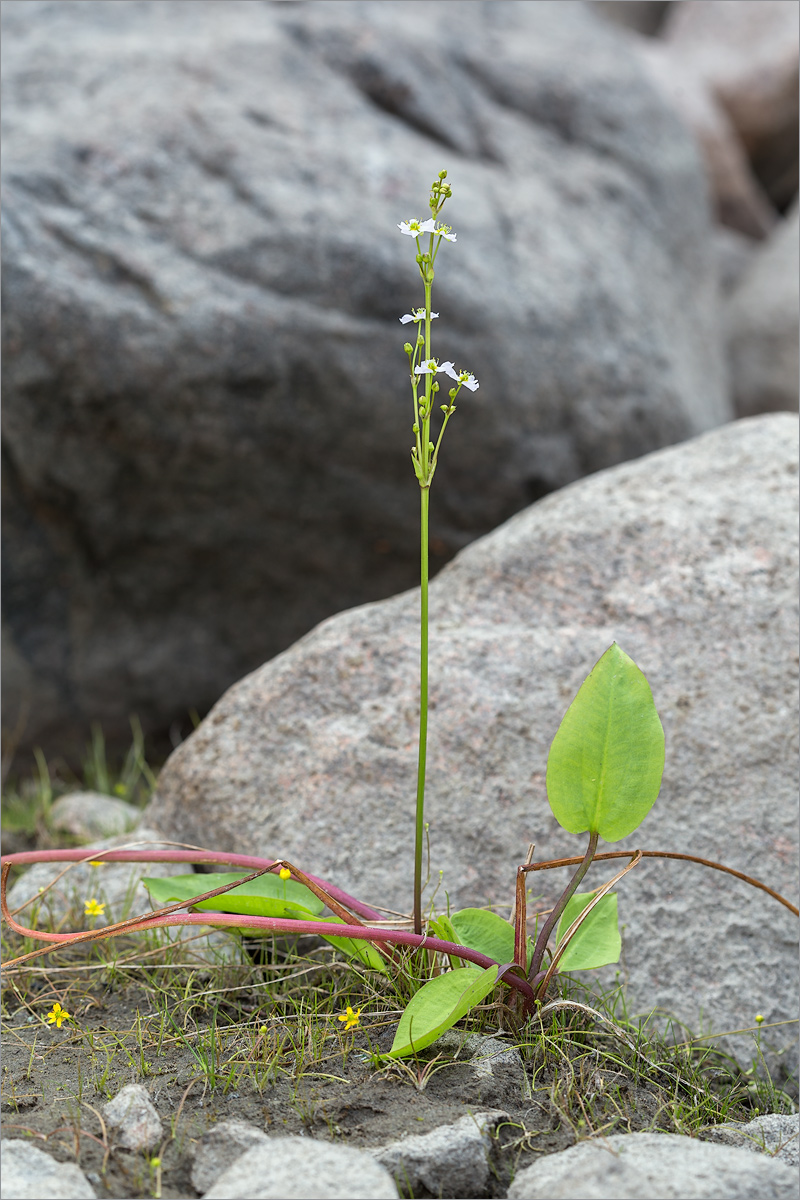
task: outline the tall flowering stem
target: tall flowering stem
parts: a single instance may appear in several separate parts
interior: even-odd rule
[[[438,224],[437,219],[445,202],[452,195],[450,186],[445,183],[447,172],[442,171],[432,185],[429,201],[431,217],[423,222],[412,220],[401,222],[398,227],[402,233],[416,239],[416,259],[424,289],[424,306],[400,318],[403,324],[413,322],[417,328],[416,341],[404,344],[409,363],[413,403],[413,430],[415,442],[411,450],[412,464],[421,492],[420,525],[420,711],[415,836],[414,897],[413,909],[415,934],[422,933],[422,866],[424,831],[424,801],[426,774],[428,711],[428,658],[429,510],[429,495],[445,428],[455,409],[455,400],[462,387],[474,392],[480,384],[468,371],[458,372],[451,360],[441,363],[431,355],[431,322],[439,316],[432,309],[432,286],[434,278],[434,266],[442,241],[455,242],[457,237],[448,226]],[[431,422],[434,400],[440,388],[435,376],[440,373],[450,376],[457,384],[449,390],[449,403],[438,406],[443,415],[435,443]]]

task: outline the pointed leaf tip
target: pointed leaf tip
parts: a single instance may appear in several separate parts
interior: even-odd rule
[[[568,709],[553,740],[548,758],[546,782],[549,802],[557,821],[570,833],[597,832],[605,841],[614,842],[626,837],[642,823],[659,794],[664,764],[664,734],[647,679],[635,663],[614,642],[595,665]]]

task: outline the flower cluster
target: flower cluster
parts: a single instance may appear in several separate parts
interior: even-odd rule
[[[415,374],[434,374],[443,372],[455,380],[462,386],[473,392],[479,388],[479,383],[472,374],[466,371],[457,372],[453,362],[449,360],[439,365],[436,359],[427,359],[415,367]]]
[[[440,224],[437,219],[445,202],[453,193],[446,181],[447,171],[442,171],[432,185],[429,203],[432,216],[424,221],[414,218],[400,222],[397,226],[401,234],[415,238],[417,250],[416,259],[425,292],[425,304],[400,317],[402,325],[413,323],[417,326],[416,343],[406,342],[404,348],[408,357],[413,399],[413,431],[416,444],[411,448],[412,464],[420,487],[424,490],[430,487],[437,464],[439,450],[446,425],[455,411],[455,401],[462,387],[474,393],[480,386],[472,372],[457,369],[452,361],[441,362],[431,355],[430,323],[440,315],[431,309],[431,290],[434,277],[434,266],[442,241],[456,243],[456,235],[448,225]],[[440,387],[435,377],[441,373],[448,375],[456,384],[449,392],[449,403],[439,405],[443,418],[436,442],[432,440],[431,419],[434,399]],[[420,240],[426,234],[429,239],[426,250]]]
[[[426,233],[452,242],[456,242],[456,235],[448,225],[438,226],[433,218],[421,222],[415,219],[399,222],[398,227],[402,234],[416,238]]]

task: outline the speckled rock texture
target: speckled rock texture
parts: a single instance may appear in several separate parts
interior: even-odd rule
[[[104,1106],[103,1111],[106,1123],[112,1132],[114,1142],[122,1148],[135,1151],[154,1149],[163,1137],[163,1129],[161,1121],[145,1086],[140,1084],[132,1084],[124,1087]]]
[[[423,1189],[431,1195],[443,1198],[459,1198],[484,1194],[490,1183],[492,1136],[498,1125],[511,1119],[506,1112],[499,1111],[470,1113],[454,1123],[442,1126],[426,1134],[409,1136],[385,1146],[372,1149],[368,1152],[390,1172],[399,1188],[416,1193]]]
[[[206,1200],[396,1200],[398,1192],[390,1175],[368,1152],[337,1143],[328,1143],[300,1137],[276,1137],[245,1152],[220,1176],[205,1194]]]
[[[434,566],[544,494],[591,472],[686,438],[731,419],[716,312],[715,270],[705,178],[691,136],[646,79],[620,33],[579,3],[449,0],[418,5],[399,0],[267,3],[246,0],[117,0],[112,4],[8,0],[3,5],[4,271],[4,723],[12,729],[25,712],[19,746],[82,743],[90,718],[127,745],[130,712],[157,730],[213,704],[225,688],[334,612],[414,586],[418,500],[409,458],[411,410],[400,316],[421,299],[412,245],[396,224],[424,210],[431,180],[446,166],[456,192],[446,215],[459,239],[436,264],[437,351],[476,372],[482,390],[456,414],[438,479]]]
[[[772,1156],[796,1170],[800,1164],[799,1145],[800,1131],[798,1114],[782,1114],[772,1113],[761,1115],[748,1122],[732,1122],[709,1129],[702,1134],[704,1138]]]
[[[0,1145],[2,1157],[2,1175],[0,1179],[0,1195],[3,1200],[95,1200],[96,1194],[83,1172],[75,1163],[61,1162],[24,1139],[3,1139]]]
[[[550,813],[545,790],[546,754],[562,716],[592,665],[615,638],[647,675],[666,731],[666,766],[661,795],[642,827],[620,846],[695,853],[755,875],[791,897],[796,891],[797,817],[797,418],[779,413],[737,422],[688,443],[596,475],[544,499],[459,555],[432,584],[432,697],[428,794],[432,868],[456,905],[511,901],[516,867],[532,840],[539,860],[575,853],[585,842],[560,830]],[[332,617],[291,649],[235,685],[165,765],[149,816],[169,837],[290,859],[368,900],[406,910],[411,901],[418,688],[418,592]],[[692,864],[653,862],[640,865],[621,886],[624,970],[631,1010],[670,1009],[696,1031],[740,1029],[763,1013],[765,1047],[791,1045],[793,1026],[766,1027],[796,1017],[797,919],[766,894]],[[546,902],[564,885],[559,871],[536,879]],[[731,1041],[749,1062],[753,1041],[743,1036]]]
[[[581,1142],[567,1150],[541,1158],[518,1174],[508,1190],[508,1200],[754,1200],[795,1200],[800,1194],[796,1170],[763,1155],[748,1155],[747,1151],[706,1143],[678,1135],[635,1133]]]
[[[251,1148],[269,1141],[267,1134],[250,1123],[236,1120],[225,1120],[215,1124],[202,1136],[195,1150],[191,1173],[192,1185],[198,1193],[205,1193],[234,1162]]]

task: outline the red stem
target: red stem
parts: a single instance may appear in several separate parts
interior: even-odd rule
[[[495,960],[467,947],[437,938],[408,931],[363,926],[333,925],[328,922],[322,922],[207,912],[163,917],[145,918],[119,932],[132,933],[152,928],[181,925],[198,925],[255,929],[281,933],[314,934],[383,942],[420,947],[441,953],[455,956],[485,968],[499,965]],[[533,991],[529,983],[510,972],[502,978],[529,999],[533,1000]],[[82,934],[67,935],[45,935],[49,938],[59,938],[59,942],[42,948],[38,953],[64,947],[61,937],[75,941],[88,939]],[[103,930],[92,931],[92,940],[103,940]],[[4,967],[12,967],[17,960],[10,960]],[[28,931],[22,927],[21,932],[31,934],[39,931]]]
[[[281,860],[270,860],[248,855],[201,850],[176,850],[170,851],[148,850],[94,850],[87,848],[20,852],[2,856],[1,864],[18,865],[43,862],[77,862],[90,861],[129,862],[179,862],[238,866],[252,870],[273,869]],[[381,913],[338,888],[306,872],[307,878],[328,891],[332,897],[353,910],[357,914],[371,920],[383,920]]]

